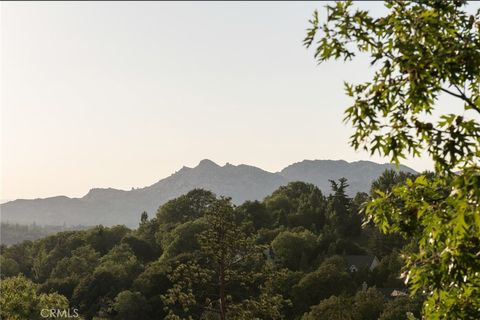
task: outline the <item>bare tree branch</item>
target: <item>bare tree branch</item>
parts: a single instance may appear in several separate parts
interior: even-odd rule
[[[465,94],[465,93],[458,88],[459,87],[455,85],[455,87],[459,93],[456,93],[444,88],[440,87],[440,90],[453,96],[463,100],[464,101],[473,109],[479,113],[480,113],[480,107],[478,106],[469,99]]]

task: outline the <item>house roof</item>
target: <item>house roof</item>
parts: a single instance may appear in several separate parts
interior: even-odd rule
[[[408,289],[406,288],[377,288],[384,296],[389,297],[393,297],[407,295]]]
[[[358,268],[368,268],[372,265],[373,261],[377,258],[373,255],[345,255],[344,257],[348,265],[350,266],[354,265]]]

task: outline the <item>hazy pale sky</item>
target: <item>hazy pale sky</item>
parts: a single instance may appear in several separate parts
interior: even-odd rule
[[[111,187],[125,189],[150,185],[184,166],[195,166],[201,159],[208,158],[222,165],[246,163],[276,172],[289,164],[306,159],[331,159],[387,161],[354,150],[347,145],[352,129],[342,123],[343,111],[349,103],[343,92],[343,80],[362,81],[371,72],[366,61],[347,64],[333,63],[317,66],[311,53],[301,45],[313,9],[323,7],[325,3],[178,3],[80,2],[6,3],[1,4],[1,143],[2,199],[32,198],[62,195],[81,197],[94,187]],[[403,162],[417,170],[431,169],[431,162],[425,157]],[[369,8],[380,13],[381,3],[362,3]]]

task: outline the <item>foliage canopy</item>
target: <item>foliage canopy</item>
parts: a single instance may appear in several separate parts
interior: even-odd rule
[[[397,163],[408,156],[420,156],[425,150],[434,161],[437,174],[433,177],[421,176],[415,179],[407,179],[406,185],[395,186],[389,190],[375,190],[366,211],[368,216],[383,232],[398,233],[419,243],[418,247],[405,251],[406,263],[404,278],[414,292],[424,292],[428,295],[424,305],[424,317],[431,319],[477,319],[480,314],[480,132],[480,10],[472,14],[467,13],[466,1],[385,1],[388,14],[375,18],[366,10],[356,9],[352,1],[339,1],[334,5],[327,5],[327,20],[322,24],[316,11],[304,42],[307,47],[314,46],[316,59],[321,63],[331,59],[352,60],[359,52],[368,55],[375,71],[371,80],[358,84],[345,83],[346,92],[354,101],[345,111],[345,121],[352,124],[355,130],[349,143],[356,149],[361,148],[390,158]],[[432,120],[441,94],[460,100],[460,107],[450,106],[451,112],[442,114],[436,120]]]

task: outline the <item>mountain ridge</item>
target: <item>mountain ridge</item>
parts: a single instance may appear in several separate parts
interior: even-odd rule
[[[204,159],[195,167],[183,167],[169,176],[161,179],[149,186],[127,190],[111,188],[92,188],[81,198],[72,198],[65,196],[31,199],[19,199],[0,204],[2,222],[18,223],[57,224],[77,225],[81,224],[85,225],[102,224],[106,225],[123,224],[134,226],[138,224],[140,213],[146,211],[152,216],[160,205],[195,188],[202,188],[210,190],[218,195],[230,196],[237,205],[247,200],[261,200],[280,186],[293,181],[302,181],[316,184],[325,194],[329,193],[330,186],[329,179],[347,178],[350,186],[348,191],[351,196],[360,191],[368,191],[371,182],[386,169],[396,169],[394,165],[361,160],[353,162],[342,160],[305,160],[291,164],[277,172],[270,172],[257,167],[243,164],[235,165],[228,163],[222,166],[208,159]],[[404,166],[399,166],[400,171],[416,173],[414,169]]]

